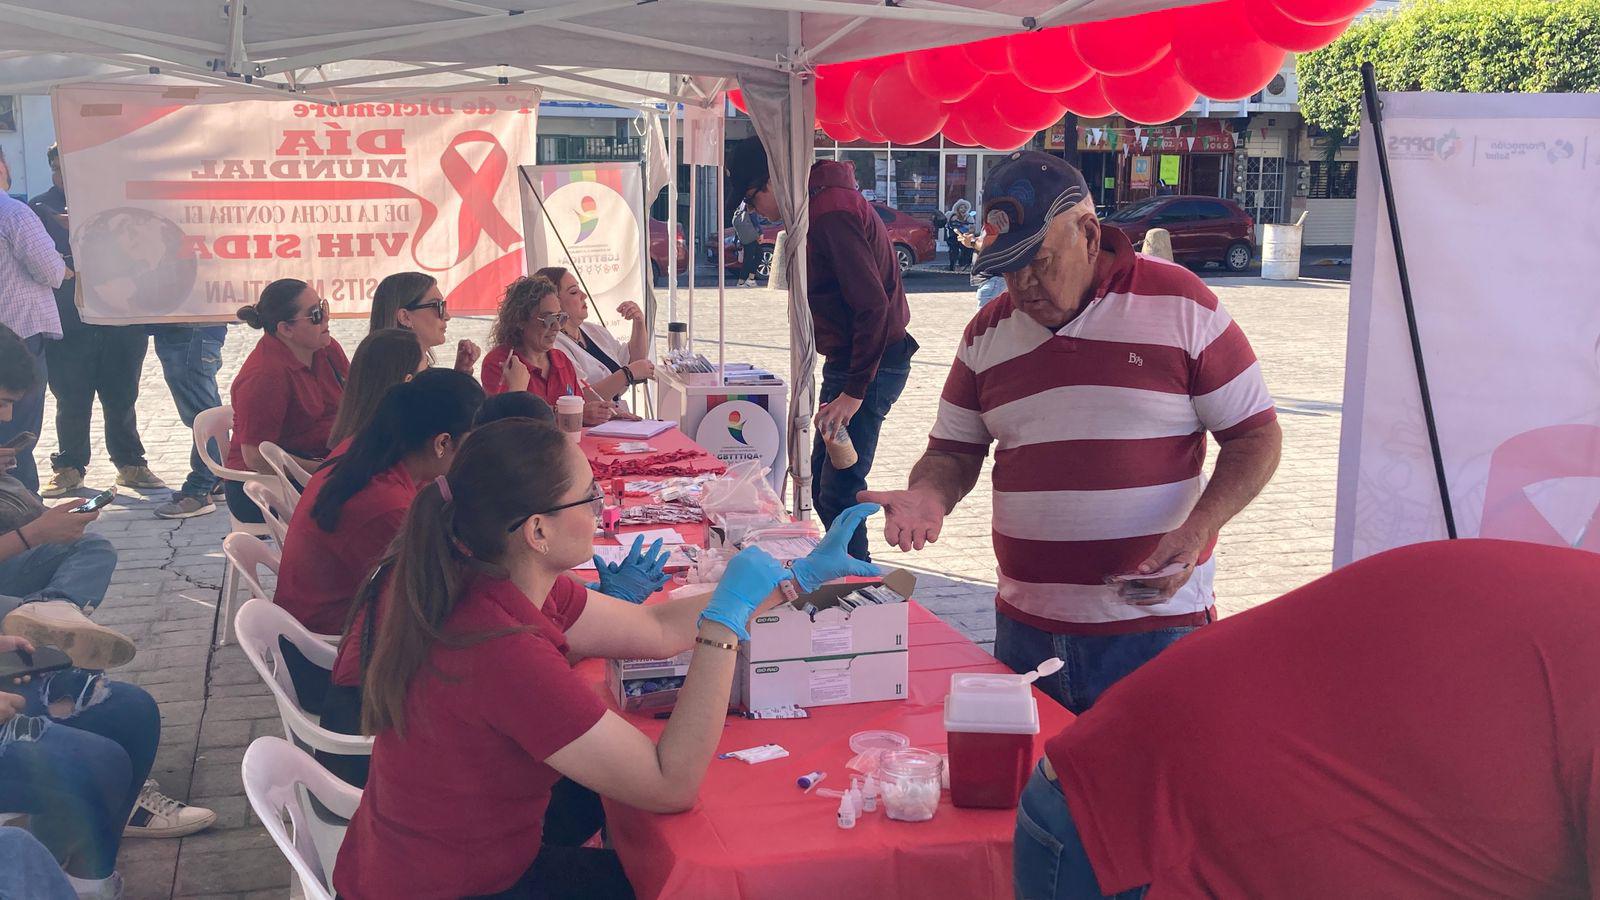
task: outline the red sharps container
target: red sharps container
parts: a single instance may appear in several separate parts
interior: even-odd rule
[[[1017,674],[956,673],[951,676],[951,690],[945,701],[944,721],[948,737],[951,801],[959,807],[1014,808],[1031,773],[1034,757],[1034,738],[1040,728],[1036,702],[1031,689],[1031,681]]]

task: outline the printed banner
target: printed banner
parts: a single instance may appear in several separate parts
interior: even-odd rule
[[[1448,488],[1459,536],[1510,539],[1600,551],[1600,288],[1600,95],[1384,94],[1385,132],[1403,242]],[[1361,147],[1334,557],[1337,566],[1398,546],[1447,536],[1408,332],[1375,147],[1366,128]]]
[[[452,313],[493,311],[503,286],[524,271],[514,178],[517,166],[533,155],[539,92],[531,89],[454,92],[367,100],[377,92],[351,91],[340,105],[272,99],[231,88],[165,88],[157,86],[72,85],[54,91],[54,111],[72,217],[71,239],[82,289],[82,317],[93,323],[232,321],[237,307],[254,302],[265,283],[289,276],[308,281],[339,315],[366,315],[377,282],[396,271],[419,270],[438,278]]]
[[[594,305],[609,322],[615,309],[624,301],[635,301],[643,307],[649,270],[643,238],[644,206],[640,164],[631,162],[525,166],[521,170],[520,185],[524,231],[528,236],[525,265],[530,272],[546,266],[561,266],[578,272]]]

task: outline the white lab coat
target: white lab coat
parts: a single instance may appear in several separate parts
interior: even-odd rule
[[[609,376],[611,372],[604,364],[586,351],[582,343],[571,338],[563,332],[558,334],[556,346],[562,349],[573,362],[580,378],[591,385]],[[614,336],[608,329],[592,321],[585,321],[579,326],[582,332],[617,363],[624,366],[632,361],[627,345]],[[626,400],[618,400],[626,409]]]

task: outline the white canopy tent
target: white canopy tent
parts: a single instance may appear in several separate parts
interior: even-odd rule
[[[174,81],[241,86],[295,100],[338,101],[340,88],[393,88],[397,95],[420,89],[498,84],[536,84],[547,98],[571,98],[653,109],[662,103],[713,106],[735,81],[742,87],[758,134],[767,147],[788,237],[792,396],[788,436],[795,511],[810,510],[809,432],[814,403],[815,349],[805,291],[806,176],[811,156],[814,100],[808,75],[817,65],[974,40],[1043,27],[1127,16],[1197,2],[1192,0],[887,0],[538,0],[521,5],[502,0],[136,0],[0,0],[0,93],[37,93],[73,81]]]

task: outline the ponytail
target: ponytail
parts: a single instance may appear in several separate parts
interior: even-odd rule
[[[469,374],[435,368],[394,386],[385,393],[369,423],[356,434],[347,452],[333,462],[327,480],[320,489],[310,516],[323,532],[335,533],[344,504],[366,487],[379,474],[391,468],[411,453],[422,450],[441,433],[457,440],[468,431],[485,395],[483,389]]]
[[[568,471],[569,441],[553,425],[520,418],[497,421],[472,433],[457,453],[446,476],[424,485],[409,509],[403,526],[378,570],[393,566],[385,586],[381,577],[370,578],[358,596],[357,605],[369,604],[378,591],[387,590],[390,601],[376,630],[369,667],[363,679],[362,731],[372,736],[391,727],[403,735],[405,699],[413,676],[423,667],[436,641],[458,647],[510,632],[472,635],[443,634],[443,625],[458,607],[469,571],[489,571],[504,577],[502,565],[512,533],[506,530],[520,519],[557,505],[579,477],[588,478],[591,473]]]
[[[236,314],[240,321],[252,328],[274,334],[282,323],[292,320],[296,315],[299,296],[308,288],[307,283],[298,279],[286,278],[273,281],[264,288],[256,304],[240,307]]]

